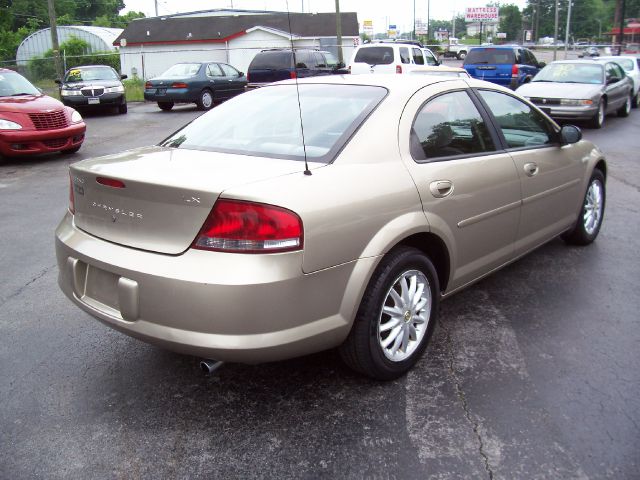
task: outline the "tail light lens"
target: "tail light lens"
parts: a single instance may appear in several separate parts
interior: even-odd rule
[[[222,199],[217,201],[195,240],[192,247],[197,249],[241,253],[269,253],[301,250],[303,243],[303,228],[301,218],[290,210],[270,205],[257,203]]]
[[[396,65],[396,74],[402,74],[402,66],[400,65]]]
[[[146,82],[145,85],[145,89],[149,89],[153,87],[152,86],[151,82]]]
[[[250,80],[250,74],[248,71],[246,74],[246,81],[249,82]]]
[[[351,73],[351,70],[352,66],[350,65],[349,64],[348,69],[349,73]]]
[[[69,174],[69,211],[73,214],[75,214],[75,206],[74,189],[73,182],[71,174]]]
[[[290,79],[294,79],[297,78],[297,72],[295,70],[290,72]]]
[[[512,77],[517,77],[519,73],[519,70],[518,65],[514,64],[512,67]]]
[[[182,82],[175,82],[170,86],[173,88],[188,88],[188,86],[186,83]]]

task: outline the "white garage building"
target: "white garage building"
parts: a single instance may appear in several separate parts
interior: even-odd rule
[[[331,51],[337,58],[336,13],[291,13],[236,10],[212,10],[133,20],[114,42],[120,49],[122,73],[147,79],[158,76],[175,63],[189,61],[218,61],[228,63],[245,72],[254,55],[262,49],[288,47],[308,47]],[[356,12],[341,13],[343,59],[347,63],[359,38]]]

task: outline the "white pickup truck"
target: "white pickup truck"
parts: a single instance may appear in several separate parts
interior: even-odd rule
[[[443,55],[446,57],[455,57],[463,61],[469,51],[469,46],[459,43],[458,39],[452,36],[447,43],[443,44],[444,51]]]

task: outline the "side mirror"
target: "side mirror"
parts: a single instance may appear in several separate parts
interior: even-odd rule
[[[55,79],[54,82],[59,85],[62,85],[62,81],[59,79]]]
[[[238,73],[238,77],[242,77],[246,74],[244,72],[240,71]]]
[[[345,66],[346,66],[344,62],[339,62],[334,66],[333,70],[337,70],[345,68]]]
[[[538,68],[544,68],[546,66],[546,62],[538,62]]]
[[[128,77],[129,76],[125,74],[121,74],[120,78],[123,79],[127,79]]]
[[[582,138],[582,133],[580,129],[576,126],[572,125],[564,125],[561,130],[560,134],[561,136],[561,144],[566,145],[573,144],[579,142]]]

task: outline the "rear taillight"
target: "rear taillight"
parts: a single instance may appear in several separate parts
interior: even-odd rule
[[[290,79],[294,79],[297,78],[297,72],[295,70],[290,72]]]
[[[351,67],[353,66],[349,65],[348,68],[349,73],[351,73]]]
[[[396,74],[402,74],[402,66],[400,65],[396,65]]]
[[[146,82],[145,85],[145,89],[149,89],[153,87],[152,86],[151,82]]]
[[[519,70],[518,65],[514,64],[512,67],[512,77],[517,77],[519,73]]]
[[[182,82],[175,82],[170,86],[173,88],[188,88],[188,86],[186,83]]]
[[[301,249],[303,244],[303,228],[301,218],[290,210],[266,204],[222,199],[216,202],[192,246],[197,249],[241,253],[266,253],[292,251]]]
[[[69,176],[69,211],[73,214],[75,214],[75,206],[74,189],[73,180],[71,174]]]
[[[248,71],[246,74],[246,81],[249,82],[250,80],[250,74]]]
[[[96,182],[103,185],[114,188],[125,188],[125,185],[122,181],[115,179],[104,177],[96,177]]]

